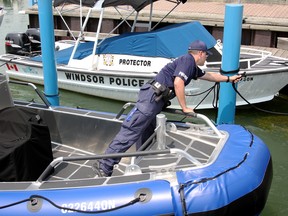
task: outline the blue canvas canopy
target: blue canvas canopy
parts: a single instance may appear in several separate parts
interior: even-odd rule
[[[211,48],[215,46],[216,42],[215,38],[198,22],[190,22],[184,23],[176,24],[150,32],[135,33],[131,33],[123,34],[119,36],[108,38],[97,48],[97,53],[106,54],[122,54],[142,56],[157,57],[174,58],[187,53],[188,47],[191,42],[195,40],[201,40],[205,42],[208,48]]]
[[[190,22],[186,23],[182,23],[172,25],[150,32],[132,33],[128,33],[105,39],[98,47],[96,52],[99,54],[118,54],[142,56],[153,57],[175,58],[186,53],[187,53],[188,47],[191,42],[195,40],[200,40],[204,41],[209,49],[215,46],[216,42],[215,38],[198,22]],[[74,59],[82,59],[92,54],[94,42],[88,42],[86,43],[80,43],[75,54]],[[57,64],[68,64],[73,48],[73,47],[56,52],[56,58]],[[36,61],[42,61],[41,56],[32,58]]]

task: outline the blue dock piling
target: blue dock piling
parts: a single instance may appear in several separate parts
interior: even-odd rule
[[[44,81],[44,93],[51,104],[56,106],[59,105],[59,99],[58,84],[56,68],[55,55],[55,48],[54,27],[53,18],[52,5],[52,1],[48,0],[38,0],[39,23],[40,25],[41,45],[41,49],[45,52],[42,52],[43,65]]]
[[[242,29],[243,9],[243,5],[239,4],[227,4],[225,8],[224,29],[223,43],[223,47],[222,64],[221,73],[228,76],[231,76],[237,73],[239,68],[240,49],[241,43]],[[234,124],[236,101],[236,93],[231,83],[220,83],[219,110],[218,108],[217,124]]]

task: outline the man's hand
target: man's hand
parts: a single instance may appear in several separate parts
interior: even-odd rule
[[[198,78],[201,79],[202,79],[214,82],[227,82],[236,83],[241,80],[242,76],[243,75],[240,75],[236,74],[238,75],[229,76],[218,73],[212,72],[207,72],[201,77]]]
[[[187,107],[182,109],[183,113],[194,113],[194,110],[190,108]]]
[[[241,80],[242,76],[243,75],[234,75],[229,77],[229,81],[233,83],[236,83]]]

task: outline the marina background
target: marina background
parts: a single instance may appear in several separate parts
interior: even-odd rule
[[[274,175],[271,189],[269,194],[268,201],[261,216],[284,216],[288,215],[288,162],[287,158],[288,148],[288,115],[278,115],[257,110],[247,105],[236,109],[235,123],[242,125],[258,136],[268,145],[271,152],[273,161]],[[19,11],[24,10],[28,7],[28,0],[0,0],[0,5],[5,7],[7,12],[2,23],[0,33],[0,54],[5,53],[5,35],[9,32],[25,32],[28,24],[28,16],[24,14],[19,13]],[[66,106],[78,107],[95,109],[101,111],[105,111],[118,112],[124,103],[75,93],[62,90],[60,90],[60,104]],[[288,95],[281,94],[271,101],[257,105],[259,108],[276,112],[287,113],[288,111]],[[24,97],[30,100],[37,97],[25,87],[11,85],[14,95],[18,98]],[[217,111],[215,110],[199,110],[198,112],[206,115],[214,120],[216,119]],[[0,66],[0,72],[4,69]],[[287,1],[280,1],[284,3]],[[236,2],[240,1],[232,1]]]

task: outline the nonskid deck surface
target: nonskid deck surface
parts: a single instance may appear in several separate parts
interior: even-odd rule
[[[205,136],[200,139],[199,133],[196,139],[195,139],[190,136],[184,136],[173,132],[169,132],[166,138],[167,148],[180,149],[192,156],[200,163],[196,165],[183,155],[175,154],[152,155],[139,157],[132,159],[127,157],[122,159],[119,165],[115,165],[112,177],[119,176],[131,175],[131,172],[127,174],[127,167],[131,166],[131,162],[134,161],[132,165],[136,165],[141,169],[141,173],[149,173],[153,172],[160,173],[174,171],[178,169],[189,168],[195,167],[200,165],[205,165],[211,161],[212,161],[215,154],[216,149],[221,147],[220,138]],[[94,179],[99,178],[91,167],[95,162],[95,160],[79,160],[77,161],[71,161],[67,162],[65,161],[56,166],[54,172],[45,180],[65,180],[88,179]],[[53,154],[54,158],[61,157],[90,156],[94,155],[94,153],[56,143],[53,143]],[[153,150],[158,150],[155,139],[150,146],[146,151]],[[129,152],[135,151],[134,148]]]
[[[92,167],[92,163],[93,165],[94,161],[84,160],[85,161],[79,160],[80,161],[67,162],[63,162],[55,167],[55,169],[53,173],[47,180],[61,180],[91,178],[95,178],[98,176],[93,172]],[[93,153],[84,151],[83,150],[56,143],[52,143],[52,150],[54,158],[61,157],[67,157],[82,156],[93,155]]]

